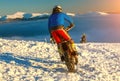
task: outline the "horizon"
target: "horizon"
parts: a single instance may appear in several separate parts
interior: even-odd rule
[[[119,0],[113,1],[106,0],[96,1],[92,0],[94,1],[88,0],[83,1],[79,0],[64,0],[66,1],[58,0],[50,0],[52,1],[47,0],[43,1],[39,0],[38,1],[30,0],[13,0],[10,2],[7,0],[3,0],[5,1],[1,1],[0,5],[1,9],[0,16],[9,15],[7,14],[12,14],[18,11],[30,13],[50,13],[52,12],[52,8],[56,5],[58,5],[62,6],[63,10],[63,12],[79,13],[85,13],[91,11],[98,11],[108,13],[120,13],[120,9],[119,4],[120,6],[120,2]]]
[[[6,21],[4,22],[8,21],[6,22],[10,21],[9,22],[13,20],[15,21],[16,18],[16,20],[20,19],[18,20],[25,19],[29,19],[27,20],[31,19],[29,20],[33,19],[32,20],[36,19],[37,16],[38,19],[42,19],[43,18],[44,19],[49,17],[50,13],[36,13],[32,12],[34,13],[21,12],[19,11],[15,13],[2,16],[0,16],[0,20],[1,22]],[[97,11],[93,12],[81,13],[71,13],[67,12],[66,14],[72,17],[73,16],[93,16],[91,17],[96,16],[103,16],[116,15],[114,14],[118,15],[116,14],[120,15],[120,14],[116,13],[108,13]]]
[[[50,14],[51,13],[43,12],[43,13],[38,13],[38,12],[31,12],[31,13],[28,12],[23,12],[23,11],[17,11],[18,12],[12,13],[12,14],[6,14],[6,15],[2,15],[2,16],[0,15],[1,17],[4,17],[4,16],[12,16],[16,14],[19,14],[20,15],[22,13],[22,14],[37,14],[36,16],[39,14],[39,15]],[[120,14],[119,12],[101,12],[101,11],[89,11],[89,12],[85,12],[85,13],[74,13],[74,12],[65,12],[66,14],[72,15],[72,14],[80,14],[83,15],[83,14],[87,14],[87,13],[99,13],[100,12],[100,13],[105,13],[105,14]],[[19,14],[19,13],[21,13]]]

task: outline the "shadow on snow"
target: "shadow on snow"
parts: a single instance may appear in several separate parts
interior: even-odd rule
[[[52,61],[39,58],[33,58],[27,57],[15,56],[11,53],[3,53],[1,54],[0,55],[0,61],[3,61],[7,63],[12,63],[10,62],[14,61],[16,65],[23,66],[27,68],[28,67],[32,67],[38,69],[42,69],[44,71],[50,71],[50,69],[42,66],[40,65],[33,66],[31,62],[30,61],[38,62],[46,64],[44,63],[46,63],[50,65],[53,64],[58,64],[61,62]]]

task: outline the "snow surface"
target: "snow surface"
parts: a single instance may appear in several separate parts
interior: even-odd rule
[[[67,73],[67,69],[64,63],[61,62],[60,59],[59,55],[57,51],[56,45],[45,42],[33,41],[15,40],[1,39],[0,37],[0,81],[120,81],[120,43],[83,43],[85,44],[76,43],[76,45],[79,55],[79,62],[77,66],[77,72],[75,73]]]

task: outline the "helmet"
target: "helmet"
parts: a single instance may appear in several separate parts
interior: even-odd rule
[[[54,9],[62,9],[62,7],[58,5],[54,6]]]
[[[62,12],[62,7],[58,5],[56,5],[55,7],[54,5],[53,12]]]

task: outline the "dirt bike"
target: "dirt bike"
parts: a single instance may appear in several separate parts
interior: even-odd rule
[[[61,46],[63,53],[64,60],[68,70],[68,72],[75,72],[76,71],[75,66],[77,65],[78,61],[78,56],[77,51],[74,50],[70,42],[68,41],[63,41],[61,44]]]
[[[75,68],[76,64],[77,66],[78,60],[78,54],[76,50],[75,49],[74,47],[73,49],[73,44],[75,43],[71,44],[71,41],[65,41],[61,36],[62,41],[59,46],[58,49],[59,50],[63,51],[62,52],[62,56],[64,59],[66,67],[67,65],[68,72],[75,72],[76,69]],[[68,31],[72,28],[66,27],[68,28],[64,29],[68,34]]]

